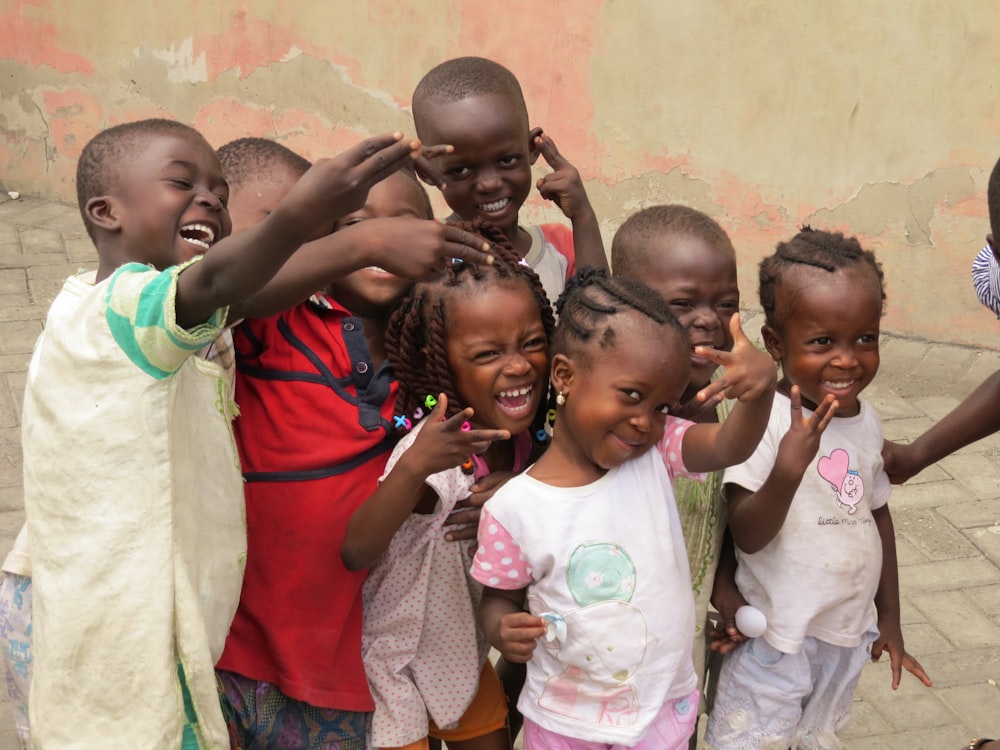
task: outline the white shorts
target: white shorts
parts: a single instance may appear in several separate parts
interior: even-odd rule
[[[850,718],[853,694],[864,666],[870,659],[870,647],[878,634],[874,629],[864,635],[860,644],[854,647],[840,647],[812,638],[806,638],[798,654],[784,654],[759,637],[742,644],[725,658],[718,682],[718,691],[707,728],[706,741],[717,750],[761,750],[793,748],[797,750],[840,750],[843,746],[835,734]]]

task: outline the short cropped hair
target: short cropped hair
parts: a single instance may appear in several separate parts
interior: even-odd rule
[[[218,155],[224,176],[232,189],[238,189],[251,182],[267,178],[269,174],[284,168],[300,176],[312,166],[309,161],[285,146],[275,141],[257,137],[245,137],[230,142],[218,149]]]
[[[655,241],[667,235],[700,239],[717,249],[735,257],[735,250],[727,233],[714,219],[702,212],[687,206],[676,204],[649,206],[630,216],[619,228],[612,241],[611,262],[614,275],[624,275],[641,279],[652,247]]]
[[[479,57],[462,57],[443,62],[430,70],[419,82],[413,94],[412,111],[418,136],[425,126],[424,118],[431,108],[473,97],[496,94],[506,97],[527,123],[527,110],[521,87],[513,73],[502,65],[491,60]]]
[[[93,198],[111,193],[119,178],[119,167],[136,156],[153,136],[181,133],[195,135],[203,140],[203,136],[195,129],[181,122],[165,119],[147,119],[113,126],[100,132],[85,145],[77,164],[76,182],[78,205],[88,233],[95,240],[94,229],[86,214],[86,205]]]

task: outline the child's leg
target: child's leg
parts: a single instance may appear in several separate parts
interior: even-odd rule
[[[870,648],[877,635],[877,630],[868,632],[860,645],[853,647],[840,647],[810,638],[802,647],[808,654],[814,677],[812,693],[804,706],[797,736],[802,747],[836,748],[842,746],[835,734],[849,721],[852,705],[853,695],[859,681],[863,667],[870,661]]]
[[[368,714],[316,707],[288,696],[273,684],[250,679],[232,672],[217,669],[217,678],[220,688],[220,698],[229,730],[232,747],[242,750],[255,750],[259,748],[284,747],[303,748],[309,750],[365,750]]]
[[[487,661],[482,670],[476,695],[454,729],[441,730],[431,722],[430,734],[434,737],[443,740],[451,750],[510,750],[512,743],[510,734],[507,727],[507,715],[506,700],[501,683],[491,663]]]
[[[0,639],[2,646],[5,681],[14,714],[14,724],[21,747],[27,750],[30,746],[30,733],[28,715],[28,701],[31,676],[32,644],[32,593],[31,578],[10,573],[4,573],[0,587]]]
[[[761,636],[744,643],[726,656],[719,678],[714,708],[707,726],[706,741],[717,750],[728,750],[747,747],[787,750],[791,745],[800,719],[802,701],[810,693],[812,684],[809,661],[804,653],[785,654],[773,648]]]

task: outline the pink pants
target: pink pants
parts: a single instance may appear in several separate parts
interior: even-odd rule
[[[568,737],[545,729],[525,716],[523,731],[525,750],[626,750],[686,750],[697,723],[700,692],[695,690],[683,698],[668,700],[651,723],[645,735],[634,745],[629,746],[603,743]]]

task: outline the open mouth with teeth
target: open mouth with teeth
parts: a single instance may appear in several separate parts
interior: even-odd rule
[[[534,401],[533,397],[534,385],[530,385],[522,387],[501,391],[494,397],[500,408],[510,418],[519,419],[533,414]]]
[[[499,200],[488,203],[478,204],[477,208],[480,212],[488,214],[497,213],[505,209],[510,203],[510,198],[504,198]]]
[[[208,250],[215,240],[215,231],[209,226],[203,224],[193,223],[181,227],[179,231],[180,236],[187,242],[203,250]]]

